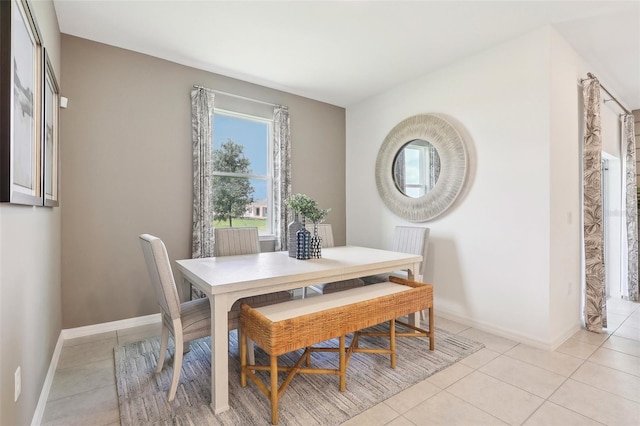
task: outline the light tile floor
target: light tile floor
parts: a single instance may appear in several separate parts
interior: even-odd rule
[[[619,300],[608,300],[610,326],[606,334],[594,334],[581,329],[554,352],[540,350],[441,318],[436,318],[437,327],[485,343],[485,348],[344,423],[349,426],[360,425],[410,426],[415,425],[601,425],[640,425],[640,304]],[[119,425],[119,415],[115,381],[113,347],[159,334],[159,324],[116,331],[65,341],[43,418],[43,425]]]

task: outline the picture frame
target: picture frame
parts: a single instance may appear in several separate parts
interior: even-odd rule
[[[29,205],[43,205],[42,154],[42,64],[42,42],[32,9],[27,0],[9,0],[0,2],[0,202]]]
[[[57,207],[59,204],[58,200],[59,180],[59,121],[60,91],[52,64],[45,48],[43,54],[44,71],[42,87],[43,87],[42,137],[43,151],[42,159],[43,191],[43,205],[49,207]]]

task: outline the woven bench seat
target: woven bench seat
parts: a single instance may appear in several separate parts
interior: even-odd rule
[[[241,331],[241,385],[246,387],[246,377],[250,377],[271,401],[272,423],[278,424],[278,400],[296,373],[340,375],[340,391],[346,390],[346,369],[351,352],[390,353],[391,366],[395,368],[395,330],[396,318],[429,309],[429,331],[412,326],[414,332],[397,335],[413,335],[430,337],[430,350],[434,349],[433,305],[433,286],[392,277],[391,281],[303,299],[294,300],[258,308],[253,308],[246,304],[240,306]],[[327,351],[332,349],[310,347],[313,345],[339,336],[340,347],[333,350],[339,353],[339,369],[331,370],[301,367],[304,361],[309,365],[311,351]],[[358,331],[390,320],[390,349],[366,349],[357,347]],[[270,366],[247,365],[246,341],[244,337],[248,337],[270,356]],[[304,353],[293,367],[277,366],[277,356],[304,348]],[[270,388],[268,388],[253,371],[270,371]],[[289,373],[279,388],[277,371],[285,371]],[[357,333],[348,349],[345,345],[345,336],[350,333]]]

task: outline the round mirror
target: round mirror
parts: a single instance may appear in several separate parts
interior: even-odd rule
[[[437,182],[440,172],[440,159],[436,149],[432,144],[427,141],[421,139],[417,139],[407,143],[399,150],[393,163],[393,177],[397,188],[405,195],[414,198],[420,198],[433,189]]]
[[[467,153],[462,139],[453,126],[442,117],[431,114],[422,114],[407,118],[393,128],[382,143],[376,162],[376,182],[379,193],[386,206],[397,215],[409,221],[416,222],[428,221],[441,215],[451,206],[459,194],[465,181],[467,165]]]

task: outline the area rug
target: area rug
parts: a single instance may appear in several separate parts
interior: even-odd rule
[[[121,425],[270,425],[270,405],[268,399],[250,380],[244,389],[239,384],[239,360],[237,336],[234,330],[229,336],[229,410],[215,416],[210,406],[210,338],[205,338],[191,342],[191,350],[184,355],[181,379],[175,400],[171,403],[166,402],[172,373],[172,358],[168,356],[161,374],[154,373],[160,344],[157,337],[115,348],[116,377]],[[397,338],[397,364],[395,369],[390,368],[389,355],[357,353],[352,356],[347,369],[347,392],[339,392],[339,376],[297,374],[281,398],[279,405],[279,425],[337,425],[362,412],[482,348],[481,344],[436,328],[435,351],[428,351],[428,338]],[[336,353],[321,352],[312,354],[312,366],[322,368],[337,368],[338,361]],[[388,347],[388,339],[370,337],[360,339],[360,347]],[[293,365],[299,354],[295,353],[279,357],[279,363]],[[256,362],[268,365],[268,355],[256,348]],[[337,339],[322,344],[337,347]],[[174,352],[170,346],[169,356]],[[285,377],[281,374],[280,384]]]

